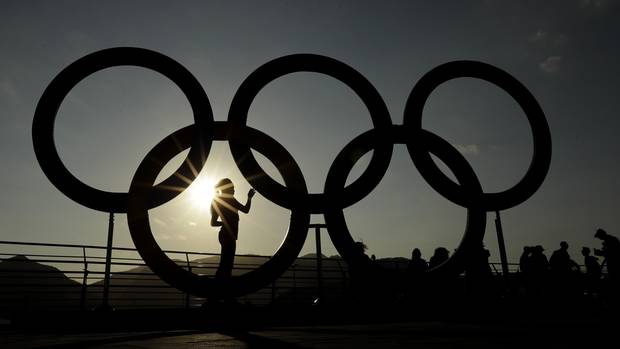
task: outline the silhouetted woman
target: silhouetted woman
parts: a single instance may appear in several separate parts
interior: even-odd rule
[[[459,288],[455,286],[456,278],[445,274],[434,274],[428,276],[428,294],[429,300],[434,303],[440,303],[438,310],[439,309],[447,309],[451,307],[455,292]],[[428,267],[429,270],[437,267],[449,259],[449,251],[443,247],[437,247],[434,251],[434,253],[429,260]]]
[[[411,255],[411,258],[408,264],[407,272],[409,275],[409,277],[416,277],[426,272],[428,268],[428,264],[422,257],[421,252],[418,248],[414,248]]]
[[[435,249],[434,254],[430,259],[428,265],[430,270],[438,266],[443,263],[449,259],[449,252],[446,248],[442,247],[439,247]]]
[[[224,178],[219,181],[215,187],[215,196],[211,205],[211,226],[217,227],[221,227],[218,238],[221,245],[221,250],[220,263],[216,274],[216,278],[227,278],[231,276],[236,248],[236,241],[238,236],[239,218],[238,210],[244,213],[249,213],[251,205],[251,199],[255,193],[254,189],[249,190],[246,204],[244,206],[234,198],[234,185],[230,179]]]
[[[537,297],[543,296],[546,291],[548,281],[549,265],[548,259],[544,253],[544,249],[541,245],[537,245],[532,248],[532,251],[528,268],[528,272],[530,276],[530,287],[532,296]]]
[[[411,258],[408,264],[405,285],[405,292],[406,302],[413,304],[418,304],[424,300],[424,293],[425,289],[423,287],[425,283],[425,274],[428,269],[428,263],[422,257],[421,251],[417,248],[414,248],[411,255]]]
[[[598,262],[598,258],[590,255],[591,251],[589,247],[583,247],[581,252],[584,257],[584,263],[586,268],[585,277],[585,283],[584,287],[587,294],[598,294],[601,276],[601,267]]]

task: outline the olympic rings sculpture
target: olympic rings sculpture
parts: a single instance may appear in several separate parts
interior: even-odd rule
[[[296,259],[306,239],[311,213],[324,215],[330,237],[339,253],[351,267],[368,268],[368,259],[355,246],[345,220],[343,209],[363,199],[378,185],[389,167],[394,144],[405,144],[413,163],[433,189],[452,202],[467,209],[467,224],[459,247],[447,262],[431,270],[429,274],[459,274],[471,252],[481,244],[485,232],[486,212],[506,209],[522,203],[534,194],[544,181],[551,162],[551,136],[544,113],[533,95],[517,80],[505,71],[488,64],[472,61],[454,61],[437,66],[422,77],[413,88],[407,100],[402,126],[393,124],[386,105],[377,90],[364,76],[346,64],[328,57],[311,54],[296,54],[277,58],[261,66],[248,76],[234,95],[226,122],[215,122],[209,100],[201,85],[189,71],[173,59],[152,50],[129,47],[118,47],[95,52],[77,60],[60,72],[45,89],[34,114],[32,133],[35,155],[45,175],[64,194],[81,205],[104,212],[126,213],[132,239],[143,260],[161,279],[184,292],[205,297],[228,295],[237,296],[253,292],[276,280]],[[127,193],[106,192],[88,186],[71,174],[61,161],[55,146],[53,132],[56,115],[64,98],[82,79],[102,69],[126,65],[146,68],[164,75],[177,85],[188,99],[193,112],[194,124],[173,132],[154,147],[141,162],[134,175]],[[291,211],[290,224],[283,243],[271,259],[255,270],[223,280],[193,273],[181,267],[165,255],[157,243],[150,228],[148,210],[169,201],[190,185],[206,162],[213,141],[227,141],[236,164],[251,186],[269,200]],[[342,149],[329,169],[323,193],[309,193],[302,172],[292,155],[278,142],[266,134],[246,125],[249,108],[257,94],[270,82],[284,75],[302,71],[320,73],[341,81],[356,93],[368,109],[374,128],[359,135]],[[476,175],[466,159],[450,144],[438,136],[422,128],[423,109],[429,95],[442,83],[458,77],[470,77],[485,80],[505,90],[521,107],[529,121],[533,137],[534,151],[530,166],[523,178],[511,188],[499,193],[484,193]],[[173,175],[156,185],[155,180],[166,163],[186,148],[190,149],[186,159]],[[263,171],[250,149],[257,151],[272,161],[283,177],[285,185],[280,184]],[[359,178],[345,187],[347,176],[359,158],[372,149],[373,153],[368,167]],[[454,174],[458,182],[454,182],[441,171],[432,160],[431,153],[439,158]]]

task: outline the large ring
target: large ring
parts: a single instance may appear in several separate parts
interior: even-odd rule
[[[238,276],[233,276],[228,279],[216,279],[208,276],[195,274],[179,266],[164,253],[154,238],[150,227],[148,211],[149,205],[148,199],[156,178],[166,163],[180,152],[191,145],[193,126],[188,126],[173,133],[154,147],[140,164],[132,180],[128,196],[128,207],[127,216],[130,233],[136,248],[145,262],[161,279],[180,290],[200,297],[212,297],[239,296],[259,290],[275,280],[284,273],[297,257],[306,239],[310,217],[309,211],[298,208],[291,209],[290,225],[284,241],[272,258],[258,268]],[[286,149],[270,137],[259,131],[246,126],[236,137],[271,160],[279,170],[287,186],[300,193],[307,192],[301,171]],[[214,140],[227,140],[230,133],[227,123],[216,121],[214,131]]]
[[[201,85],[189,71],[173,59],[154,51],[138,48],[122,47],[108,49],[92,53],[74,62],[58,74],[46,88],[36,108],[32,128],[32,138],[36,157],[44,173],[55,186],[68,197],[82,205],[97,210],[107,212],[123,213],[127,211],[127,193],[109,192],[96,189],[85,184],[75,177],[63,164],[58,154],[54,141],[54,123],[59,108],[66,95],[84,78],[100,70],[114,66],[129,65],[151,69],[167,77],[179,87],[187,98],[192,108],[195,125],[195,134],[191,148],[184,162],[175,173],[154,187],[150,195],[149,207],[155,207],[174,198],[180,192],[166,189],[172,187],[187,187],[200,171],[210,151],[211,143],[202,141],[212,139],[212,130],[213,118],[212,111],[208,98]]]
[[[321,73],[332,77],[346,84],[357,94],[368,109],[375,128],[386,128],[392,125],[387,107],[381,97],[372,84],[353,68],[337,60],[324,56],[308,54],[297,54],[277,58],[259,67],[244,80],[234,97],[229,112],[229,120],[232,133],[246,125],[249,109],[255,97],[267,84],[276,79],[287,74],[304,71]],[[326,198],[324,193],[318,194],[307,194],[295,192],[289,187],[284,187],[268,175],[257,162],[248,145],[231,140],[229,144],[233,157],[240,170],[256,190],[271,201],[285,208],[300,207],[309,208],[312,213],[322,213],[322,208],[333,198]],[[383,144],[374,150],[367,170],[353,183],[346,187],[338,199],[346,207],[355,203],[372,191],[381,180],[387,169],[391,160],[392,144]]]
[[[339,154],[329,170],[325,185],[325,192],[331,197],[337,197],[342,192],[348,176],[356,161],[364,154],[382,143],[405,144],[415,147],[424,144],[425,148],[444,162],[454,174],[461,185],[464,194],[468,196],[471,205],[467,207],[467,223],[463,237],[455,253],[445,262],[428,272],[432,274],[459,275],[464,269],[464,261],[481,246],[485,231],[486,219],[486,211],[481,207],[482,189],[475,173],[464,157],[453,147],[443,139],[427,131],[411,129],[401,126],[394,125],[390,130],[380,131],[376,129],[368,131],[357,137],[346,146]],[[347,227],[343,210],[337,203],[325,207],[324,216],[330,238],[337,250],[352,268],[369,268],[368,258],[359,249],[355,248],[355,243]]]
[[[423,76],[413,88],[408,98],[404,114],[403,124],[415,128],[422,129],[422,122],[423,108],[429,96],[436,87],[449,80],[460,77],[472,77],[484,80],[492,83],[503,89],[514,98],[526,114],[532,130],[534,152],[530,166],[523,178],[514,186],[502,192],[494,193],[484,193],[482,202],[485,210],[490,211],[504,210],[522,203],[534,194],[543,182],[549,169],[551,158],[551,138],[549,128],[543,111],[533,95],[516,79],[506,72],[494,66],[479,62],[469,61],[454,61],[438,66]],[[455,183],[441,171],[433,161],[428,150],[422,144],[419,148],[407,143],[409,152],[416,167],[431,187],[443,196],[454,203],[464,207],[470,207],[469,199],[460,186]]]

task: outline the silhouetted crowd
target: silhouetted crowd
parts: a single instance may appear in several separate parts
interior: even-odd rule
[[[558,250],[553,251],[548,260],[541,245],[524,247],[519,263],[519,268],[521,288],[525,296],[534,297],[553,297],[559,300],[584,296],[603,299],[612,302],[617,301],[620,289],[618,287],[619,282],[620,242],[617,237],[611,235],[602,229],[598,229],[595,234],[595,238],[600,239],[602,243],[602,249],[594,249],[594,255],[601,257],[603,262],[599,263],[599,258],[592,255],[589,247],[583,247],[580,252],[583,257],[583,268],[571,258],[568,252],[569,245],[566,241],[562,241]],[[602,273],[604,267],[607,273]]]
[[[525,246],[519,260],[519,272],[506,275],[494,273],[489,261],[490,253],[482,244],[467,255],[455,261],[450,261],[450,251],[443,247],[437,247],[427,263],[418,247],[414,249],[405,271],[380,265],[378,261],[365,255],[366,246],[360,242],[356,243],[364,266],[359,270],[351,269],[351,286],[355,297],[365,300],[378,299],[400,302],[412,305],[418,305],[430,300],[466,300],[478,304],[482,303],[493,304],[497,301],[513,300],[526,301],[532,304],[551,303],[559,303],[569,301],[594,301],[604,306],[617,306],[620,302],[620,240],[602,229],[598,229],[593,237],[602,241],[602,247],[592,252],[587,246],[580,249],[583,260],[582,266],[570,257],[568,252],[569,244],[564,240],[548,259],[542,246]],[[439,268],[448,271],[439,273],[432,270],[447,262],[464,263],[464,273],[456,274],[449,272],[450,268]]]

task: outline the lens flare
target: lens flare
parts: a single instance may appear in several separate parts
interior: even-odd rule
[[[214,190],[215,182],[212,178],[199,176],[188,188],[188,193],[191,201],[193,205],[201,210],[208,211],[214,196]]]

